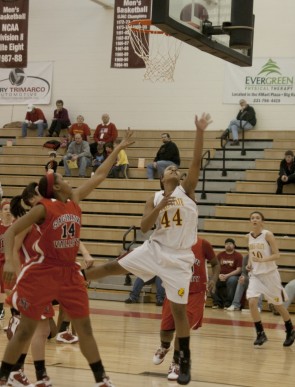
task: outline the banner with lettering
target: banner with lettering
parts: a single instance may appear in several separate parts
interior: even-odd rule
[[[29,0],[0,0],[0,23],[1,27],[0,32],[0,68],[13,68],[18,67],[23,68],[27,67],[27,52],[28,30]]]
[[[227,103],[235,104],[242,98],[246,99],[249,104],[295,104],[295,58],[255,58],[252,67],[240,67],[227,63],[225,68],[224,87],[223,102]]]
[[[26,68],[0,69],[0,105],[10,104],[9,105],[34,103],[39,104],[49,104],[51,97],[52,82],[53,66],[53,62],[29,62]]]
[[[145,67],[143,60],[136,55],[131,45],[128,33],[126,27],[130,21],[144,19],[149,19],[151,14],[151,0],[115,0],[114,14],[113,35],[111,66],[113,68],[141,68]]]

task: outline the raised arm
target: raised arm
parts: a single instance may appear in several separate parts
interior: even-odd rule
[[[199,178],[203,148],[204,136],[204,132],[208,125],[212,122],[210,114],[203,113],[200,120],[196,114],[195,119],[196,133],[195,138],[193,156],[188,172],[186,179],[181,183],[184,189],[188,196],[195,200],[195,196],[194,192],[198,182]]]
[[[134,134],[129,128],[126,132],[124,137],[119,145],[115,147],[113,151],[100,166],[95,172],[93,176],[80,186],[73,190],[73,194],[72,199],[77,203],[82,200],[89,195],[92,191],[94,189],[106,178],[111,168],[114,164],[116,162],[117,156],[120,150],[124,149],[133,144],[134,142],[130,137]]]

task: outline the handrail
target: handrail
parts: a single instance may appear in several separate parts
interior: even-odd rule
[[[123,238],[123,248],[125,251],[129,251],[132,246],[132,245],[136,243],[137,234],[136,233],[136,227],[133,225],[124,233]],[[133,238],[131,242],[127,242],[126,239],[128,235],[133,229]]]
[[[222,176],[227,176],[227,171],[225,165],[225,158],[226,146],[229,141],[229,135],[228,137],[224,139],[225,138],[221,138],[222,157]]]
[[[201,199],[206,199],[207,197],[207,195],[205,191],[205,187],[206,173],[206,169],[209,164],[211,160],[211,154],[210,150],[208,150],[203,153],[201,161],[201,168],[203,171],[202,191],[201,195]],[[203,167],[203,161],[205,158],[205,157],[208,153],[208,156],[206,164]]]
[[[240,127],[242,130],[242,142],[241,155],[246,155],[246,151],[244,145],[245,130],[243,126],[242,125],[242,121],[240,121]]]

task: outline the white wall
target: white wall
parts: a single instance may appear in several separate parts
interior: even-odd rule
[[[53,91],[51,105],[41,106],[50,122],[56,99],[63,99],[73,122],[78,114],[83,114],[88,124],[93,128],[98,124],[102,113],[108,112],[119,129],[129,126],[135,129],[186,130],[194,128],[193,122],[195,113],[209,111],[215,119],[210,129],[224,129],[232,117],[236,115],[238,106],[222,104],[224,69],[224,61],[184,44],[178,62],[175,73],[175,82],[170,84],[143,82],[143,69],[110,69],[113,20],[113,10],[104,8],[90,0],[30,0],[29,31],[29,44],[28,53],[29,61],[54,61]],[[275,0],[254,0],[255,26],[254,57],[295,57],[294,31],[295,7],[295,0],[285,0],[279,3]],[[257,105],[256,109],[259,121],[257,129],[295,129],[294,105]],[[0,110],[0,127],[9,121],[23,120],[25,113],[25,106],[9,106],[1,105]]]

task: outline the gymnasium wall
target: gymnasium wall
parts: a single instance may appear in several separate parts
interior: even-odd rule
[[[214,121],[210,129],[224,129],[232,117],[237,114],[238,105],[223,104],[224,61],[184,44],[175,70],[175,82],[166,84],[142,81],[144,69],[110,69],[113,20],[113,10],[105,8],[89,0],[30,0],[28,61],[54,61],[53,89],[51,104],[41,106],[50,122],[56,99],[63,99],[73,122],[78,114],[83,114],[87,123],[93,128],[100,122],[101,113],[108,112],[118,128],[151,129],[167,130],[194,129],[194,114],[206,111],[211,112]],[[285,0],[279,3],[275,0],[254,0],[255,30],[254,57],[295,57],[294,35],[295,0]],[[295,130],[294,105],[256,105],[258,120],[257,129],[284,130]],[[0,127],[8,122],[22,120],[25,115],[26,106],[10,106],[0,105]]]

